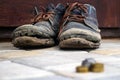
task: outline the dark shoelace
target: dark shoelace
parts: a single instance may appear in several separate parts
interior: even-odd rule
[[[54,15],[54,13],[55,12],[51,11],[46,12],[44,8],[42,6],[41,9],[42,11],[34,17],[31,21],[32,23],[36,23],[42,21],[46,21],[50,19],[51,17],[51,20]]]
[[[85,13],[87,13],[87,8],[83,5],[85,4],[81,4],[77,2],[76,3],[70,4],[69,5],[63,18],[63,22],[67,20],[66,19],[69,21],[83,22],[83,21],[85,17],[81,15],[74,14],[70,14],[72,10],[76,9],[81,10]]]
[[[71,11],[75,9],[81,10],[85,13],[87,13],[87,7],[83,5],[85,4],[81,4],[77,2],[70,4],[68,4],[68,8],[67,8],[65,13],[63,17],[63,19],[61,23],[63,23],[60,28],[60,31],[58,36],[60,36],[61,32],[62,32],[62,28],[65,22],[66,23],[68,21],[73,21],[80,22],[84,22],[85,16],[75,14],[71,14]]]

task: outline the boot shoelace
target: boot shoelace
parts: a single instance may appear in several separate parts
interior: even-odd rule
[[[64,24],[62,25],[61,24],[59,35],[58,35],[59,37],[62,31],[63,26],[67,21],[73,21],[80,22],[84,22],[85,16],[75,14],[71,14],[71,11],[75,9],[81,10],[85,13],[87,13],[87,9],[84,5],[77,2],[76,3],[70,4],[68,4],[68,8],[67,8],[65,13],[63,17],[62,23]]]
[[[84,5],[77,2],[69,5],[63,18],[63,22],[67,21],[65,20],[70,21],[83,22],[85,18],[85,16],[74,14],[70,14],[72,10],[76,9],[81,10],[85,13],[87,13],[87,9]]]
[[[42,21],[46,21],[50,19],[52,19],[53,15],[54,17],[54,13],[55,12],[51,11],[46,12],[44,8],[40,9],[43,10],[38,14],[31,20],[33,22],[31,23],[36,23]]]

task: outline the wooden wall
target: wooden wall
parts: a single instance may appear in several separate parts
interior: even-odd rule
[[[30,20],[34,15],[33,16],[34,12],[34,6],[38,6],[39,7],[40,5],[45,6],[49,3],[55,3],[53,4],[61,3],[66,4],[68,2],[75,2],[77,1],[83,3],[87,3],[91,4],[95,6],[97,10],[98,19],[100,26],[100,28],[119,28],[120,26],[120,8],[119,10],[120,6],[120,0],[0,0],[0,27],[15,27],[23,24],[30,23]]]

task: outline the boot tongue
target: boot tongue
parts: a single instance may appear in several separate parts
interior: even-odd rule
[[[55,8],[54,4],[50,3],[50,5],[49,3],[46,9],[46,12],[53,11]]]
[[[47,7],[46,10],[46,12],[53,11],[55,11],[59,13],[60,12],[64,12],[65,10],[64,4],[63,6],[61,3],[57,4],[56,8],[51,2]]]
[[[55,11],[59,13],[59,12],[62,13],[60,12],[65,12],[65,9],[64,4],[63,6],[60,2],[59,5],[58,3],[55,9]]]
[[[81,10],[77,9],[73,9],[71,12],[71,14],[76,15],[80,15],[81,14]]]

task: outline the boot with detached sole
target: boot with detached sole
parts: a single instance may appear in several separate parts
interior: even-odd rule
[[[24,48],[31,47],[35,48],[33,47],[46,47],[55,45],[55,40],[57,36],[59,29],[59,25],[60,21],[63,16],[65,9],[63,5],[62,4],[58,4],[55,8],[53,4],[51,4],[45,9],[47,10],[41,10],[38,14],[38,10],[37,12],[37,15],[33,18],[32,23],[33,21],[33,24],[29,24],[23,25],[15,29],[13,33],[13,38],[12,42],[15,47]],[[36,11],[36,8],[35,9]]]
[[[96,9],[92,6],[88,4],[83,4],[76,2],[77,3],[73,3],[69,4],[63,17],[62,23],[63,23],[60,28],[60,31],[58,36],[59,42],[59,47],[63,49],[71,48],[78,49],[94,48],[98,48],[100,44],[101,39],[100,30],[98,28],[98,22],[96,16]]]

